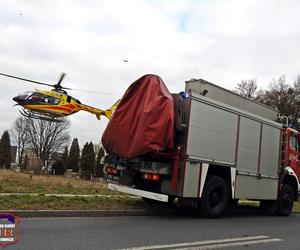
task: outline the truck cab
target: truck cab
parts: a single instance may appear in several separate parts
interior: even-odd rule
[[[287,129],[283,129],[283,133],[286,134],[287,141],[282,143],[286,145],[286,151],[285,160],[286,158],[285,164],[293,169],[298,178],[300,179],[300,159],[299,146],[300,136],[298,131],[294,129],[290,128],[285,128]]]

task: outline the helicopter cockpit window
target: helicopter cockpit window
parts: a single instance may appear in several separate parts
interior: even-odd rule
[[[60,100],[54,97],[50,96],[40,93],[35,92],[31,94],[27,99],[28,100],[38,104],[55,104],[55,105],[59,103],[60,101]]]
[[[59,104],[60,101],[61,100],[53,97],[49,97],[51,98],[49,100],[51,104],[56,104],[54,105]]]
[[[27,97],[27,100],[37,103],[41,103],[42,101],[42,94],[33,92],[32,94]]]
[[[33,92],[31,92],[27,91],[27,92],[22,93],[18,95],[19,100],[20,99],[24,99],[24,100],[28,98],[28,97],[32,95]]]
[[[61,100],[51,96],[46,96],[46,94],[43,99],[43,102],[46,104],[53,104],[55,105],[59,103],[60,101]]]

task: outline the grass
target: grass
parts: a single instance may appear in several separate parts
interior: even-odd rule
[[[14,210],[23,209],[27,210],[44,209],[62,210],[65,209],[77,210],[90,209],[105,209],[109,210],[114,209],[138,209],[144,206],[141,199],[134,199],[124,196],[119,197],[120,193],[109,190],[106,183],[100,182],[95,182],[77,179],[73,179],[60,176],[41,176],[33,175],[31,179],[30,174],[20,173],[10,170],[0,169],[0,193],[21,193],[25,195],[19,195],[1,196],[0,203],[0,210]],[[113,197],[67,197],[47,196],[43,194],[74,194],[117,195]],[[31,193],[40,194],[36,196],[29,195]]]
[[[46,194],[46,193],[65,194],[116,194],[116,192],[107,189],[107,185],[106,183],[86,181],[87,180],[73,179],[60,176],[41,176],[33,175],[31,179],[29,174],[21,173],[13,172],[15,171],[0,169],[0,193],[31,193]]]
[[[1,197],[0,202],[0,210],[65,210],[63,209],[70,210],[111,210],[132,209],[130,210],[139,209],[145,209],[158,208],[158,205],[154,205],[146,204],[140,199],[134,199],[126,197],[122,197],[118,196],[114,197],[64,197],[46,196],[41,194],[37,196],[23,195],[19,195],[5,196]],[[258,207],[258,202],[248,203],[241,203],[241,205],[254,207]],[[300,203],[296,202],[294,205],[294,211],[300,210]]]
[[[133,199],[126,197],[121,197],[117,196],[112,198],[106,197],[49,197],[42,194],[83,194],[116,195],[121,194],[107,189],[107,184],[105,183],[87,181],[55,176],[32,176],[32,179],[28,174],[22,173],[17,173],[13,171],[0,169],[0,193],[23,193],[24,195],[19,196],[15,195],[9,196],[2,196],[0,200],[0,210],[34,209],[56,209],[60,210],[65,209],[119,209],[138,209],[145,208],[145,205],[141,199]],[[259,202],[251,202],[239,202],[243,205],[254,206],[258,206]],[[294,210],[300,210],[300,202],[294,202]],[[26,195],[26,193],[38,193],[38,196],[34,196]]]
[[[259,207],[259,202],[257,201],[244,200],[240,200],[239,203],[239,205],[246,206],[255,207]],[[294,202],[293,211],[300,211],[300,202]]]
[[[86,209],[91,210],[107,210],[130,209],[140,209],[144,207],[144,205],[141,199],[120,198],[92,197],[48,197],[43,195],[35,196],[24,195],[20,196],[7,196],[1,197],[0,202],[0,210],[65,210],[82,210]]]
[[[77,179],[73,179],[60,176],[41,176],[33,175],[31,179],[30,174],[20,173],[10,170],[0,169],[0,193],[21,193],[25,195],[19,195],[1,196],[0,203],[0,210],[14,210],[23,209],[27,210],[44,209],[62,210],[65,209],[77,210],[90,209],[105,209],[109,210],[114,209],[139,209],[143,204],[142,199],[134,199],[127,197],[119,197],[120,193],[109,190],[106,183],[100,182],[95,182]],[[114,197],[66,197],[46,196],[43,194],[74,194],[117,195]],[[40,194],[36,196],[29,195],[31,193]]]
[[[300,202],[294,202],[293,210],[296,211],[300,211]]]

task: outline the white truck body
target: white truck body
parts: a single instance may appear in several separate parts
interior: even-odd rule
[[[278,174],[280,159],[280,133],[281,125],[273,121],[211,99],[192,93],[187,144],[187,157],[184,176],[183,189],[183,197],[201,197],[201,179],[206,172],[201,169],[207,167],[207,164],[213,164],[217,166],[227,166],[231,168],[232,187],[234,198],[261,199],[276,199],[278,186]]]

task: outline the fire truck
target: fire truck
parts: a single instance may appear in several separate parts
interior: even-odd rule
[[[193,79],[185,82],[185,90],[177,94],[171,94],[160,77],[155,75],[145,75],[133,83],[127,90],[102,136],[102,142],[108,154],[105,159],[104,170],[109,180],[109,188],[117,191],[142,197],[146,201],[156,201],[170,203],[177,199],[179,203],[195,207],[203,217],[220,217],[228,206],[235,203],[241,199],[260,201],[260,205],[263,210],[274,215],[286,216],[291,213],[294,201],[298,200],[300,188],[299,184],[300,172],[299,149],[299,132],[288,126],[288,118],[280,116],[277,111],[260,103],[248,99],[228,90],[202,79]]]

